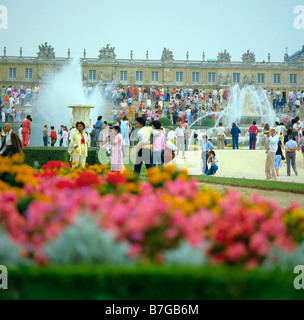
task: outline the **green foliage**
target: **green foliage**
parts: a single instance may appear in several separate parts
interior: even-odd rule
[[[161,118],[158,120],[162,123],[164,127],[169,126],[169,127],[172,126],[172,123],[170,119],[166,118]]]
[[[51,262],[57,265],[72,265],[84,263],[103,263],[115,265],[115,264],[128,265],[131,261],[128,257],[128,248],[126,244],[119,243],[114,240],[114,236],[101,230],[92,219],[85,215],[77,217],[73,225],[68,226],[62,234],[53,242],[47,244],[45,248],[45,252]]]
[[[214,127],[215,125],[215,121],[211,119],[205,119],[202,124],[202,126],[207,127]]]
[[[149,299],[174,300],[192,300],[255,299],[275,299],[304,300],[304,290],[295,290],[293,286],[294,275],[291,271],[283,272],[278,269],[269,271],[260,269],[254,270],[246,270],[235,267],[214,266],[208,267],[157,266],[153,265],[125,267],[89,265],[85,266],[60,266],[38,267],[9,268],[9,285],[8,290],[0,290],[0,299],[41,300],[52,299],[88,299],[96,299],[145,300]]]

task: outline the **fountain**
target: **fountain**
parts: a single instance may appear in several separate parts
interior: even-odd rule
[[[225,125],[227,134],[227,145],[232,141],[230,134],[230,130],[233,122],[237,124],[241,131],[239,142],[240,145],[248,145],[249,141],[249,135],[248,130],[255,120],[260,130],[258,137],[257,146],[261,148],[263,147],[263,130],[262,125],[268,123],[270,127],[274,125],[276,116],[274,111],[269,102],[269,100],[266,94],[262,88],[257,88],[252,85],[248,85],[242,88],[237,85],[231,88],[231,96],[227,106],[222,112],[216,112],[217,118],[215,126],[202,132],[203,131],[195,131],[191,136],[192,140],[194,133],[198,134],[201,138],[202,134],[206,134],[215,144],[217,139],[215,131],[218,126],[219,121],[223,121]],[[206,115],[199,118],[196,122],[206,117]]]
[[[231,97],[225,111],[225,122],[226,126],[231,126],[233,122],[242,126],[251,126],[253,121],[256,121],[257,126],[267,123],[271,126],[273,126],[275,122],[275,113],[270,105],[269,100],[266,94],[262,88],[257,88],[254,86],[250,85],[240,88],[237,84],[231,88]]]
[[[76,123],[80,121],[83,121],[86,127],[86,128],[90,127],[92,121],[90,118],[90,109],[96,108],[94,107],[96,106],[82,105],[72,105],[74,106],[69,106],[67,107],[72,109],[72,117],[74,117],[70,120],[72,127],[76,127]]]

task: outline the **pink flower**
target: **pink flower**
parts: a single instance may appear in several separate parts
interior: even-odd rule
[[[270,252],[271,248],[270,242],[269,241],[265,234],[261,232],[256,232],[258,233],[253,234],[250,240],[249,246],[251,250],[252,250],[256,253],[261,256],[265,256]]]
[[[245,258],[247,254],[247,249],[244,243],[242,242],[235,242],[227,246],[225,253],[226,256],[229,261],[234,263],[241,259],[241,258]]]

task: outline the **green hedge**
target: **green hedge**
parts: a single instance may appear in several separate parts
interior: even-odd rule
[[[172,126],[172,123],[170,119],[166,118],[160,118],[159,121],[163,124],[164,128],[166,126],[170,126],[168,127]]]
[[[66,162],[69,162],[70,157],[67,151],[67,148],[61,147],[26,147],[24,149],[25,159],[25,163],[31,166],[35,166],[35,162],[38,162],[40,167],[46,164],[51,160]],[[95,148],[89,148],[88,153],[87,162],[90,166],[96,163],[99,163],[98,156],[98,150]]]
[[[215,121],[211,119],[207,119],[203,121],[202,126],[209,127],[214,127],[215,125]]]
[[[304,290],[297,290],[292,286],[295,276],[292,272],[284,273],[278,270],[273,271],[251,270],[243,270],[231,267],[182,267],[174,266],[170,267],[148,266],[124,267],[109,267],[93,265],[89,266],[78,266],[64,267],[60,266],[44,267],[22,267],[8,270],[8,290],[0,290],[0,299],[37,299],[41,300],[50,299],[101,299],[106,300],[110,299],[133,300],[162,299],[177,300],[203,300],[244,299],[248,300],[257,299],[273,299],[277,300],[286,299],[304,299]]]

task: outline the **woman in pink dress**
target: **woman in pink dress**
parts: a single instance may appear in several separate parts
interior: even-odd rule
[[[123,170],[123,160],[122,145],[123,141],[122,136],[120,133],[120,127],[118,126],[114,126],[113,129],[113,135],[111,138],[112,142],[111,153],[111,171],[119,172]]]

